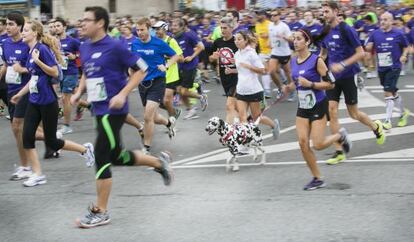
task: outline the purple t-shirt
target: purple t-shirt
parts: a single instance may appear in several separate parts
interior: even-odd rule
[[[369,37],[372,33],[373,32],[379,28],[377,25],[373,24],[371,25],[364,25],[363,28],[364,33],[368,35]]]
[[[3,52],[2,57],[3,61],[8,67],[12,67],[15,62],[19,62],[22,67],[26,67],[26,63],[29,57],[29,51],[30,49],[28,45],[21,40],[14,42],[10,37],[4,41],[2,46]],[[30,73],[21,74],[21,84],[8,84],[8,94],[14,94],[21,90],[28,82],[30,78]]]
[[[27,61],[26,66],[31,74],[31,77],[29,85],[30,89],[29,102],[40,105],[46,105],[51,103],[57,100],[56,95],[53,89],[51,81],[52,77],[46,74],[34,61],[31,57],[33,50],[36,49],[40,52],[39,58],[43,63],[50,67],[57,66],[57,62],[55,57],[49,47],[41,43],[37,43],[34,47],[29,53],[30,57]]]
[[[232,34],[235,35],[240,32],[245,32],[249,30],[248,25],[239,24],[237,27],[238,28],[233,29]]]
[[[375,30],[369,38],[367,42],[369,43],[373,43],[373,46],[376,51],[377,59],[378,71],[381,72],[396,68],[401,68],[402,65],[400,61],[400,58],[402,54],[403,48],[408,47],[408,42],[404,34],[399,30],[394,28],[389,31],[385,32],[381,29]]]
[[[288,25],[291,31],[297,31],[304,26],[299,22],[295,22],[293,23],[288,23]]]
[[[1,35],[0,36],[0,48],[2,46],[4,41],[8,38],[8,34],[6,33]]]
[[[297,57],[293,57],[291,63],[292,73],[292,77],[295,83],[297,91],[302,91],[311,90],[314,94],[316,98],[316,102],[318,103],[322,101],[326,98],[325,90],[318,90],[305,87],[299,85],[298,80],[299,77],[303,77],[309,81],[316,83],[321,81],[321,77],[317,70],[317,66],[318,56],[312,53],[305,61],[299,64],[297,61]]]
[[[175,36],[175,38],[183,52],[183,56],[185,59],[185,57],[193,55],[194,51],[194,49],[200,41],[200,40],[196,34],[192,31],[187,31]],[[191,62],[187,62],[179,63],[179,69],[182,70],[192,70],[196,68],[199,62],[199,59],[197,55]]]
[[[127,38],[122,36],[120,37],[120,41],[126,46],[129,51],[131,51],[132,44],[135,40],[139,39],[135,36],[133,34],[131,38]]]
[[[335,26],[324,39],[322,43],[322,47],[328,50],[328,59],[329,67],[334,63],[339,63],[344,60],[349,58],[355,54],[355,49],[361,46],[361,44],[355,30],[348,25],[347,24],[343,24],[346,36],[341,36],[340,25]],[[351,77],[360,72],[360,68],[357,62],[353,64],[348,66],[340,73],[333,73],[337,81],[342,79]]]
[[[103,98],[103,100],[93,98],[92,101],[94,109],[94,113],[97,115],[114,114],[112,115],[127,114],[128,112],[128,105],[127,101],[121,109],[109,109],[109,101],[125,87],[127,82],[127,72],[128,68],[136,65],[143,62],[139,56],[139,55],[131,53],[120,41],[112,39],[108,34],[102,39],[93,43],[88,39],[80,48],[80,55],[82,68],[83,72],[86,77],[86,85],[88,86],[99,88],[100,92],[99,98]],[[92,96],[92,92],[88,94],[88,99]]]
[[[205,26],[200,26],[197,31],[198,36],[202,41],[202,42],[206,48],[210,48],[212,46],[212,42],[209,42],[204,39],[204,38],[209,36],[213,31],[213,29],[210,25],[206,30],[204,27]]]
[[[315,24],[308,26],[309,25],[305,25],[301,28],[304,29],[305,29],[309,31],[312,37],[318,36],[321,32],[323,28],[323,26],[319,24],[315,23]],[[320,46],[321,44],[319,40],[318,42],[312,43],[310,47],[309,48],[311,52],[318,55],[320,52]]]
[[[80,41],[74,38],[68,36],[64,39],[60,39],[61,44],[61,48],[65,57],[64,56],[65,63],[67,60],[67,67],[66,69],[63,65],[62,69],[65,76],[68,75],[78,75],[78,67],[77,69],[75,58],[74,60],[70,60],[66,57],[69,53],[74,54],[79,53]]]

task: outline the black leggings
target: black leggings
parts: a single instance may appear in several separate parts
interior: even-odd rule
[[[58,119],[58,102],[56,101],[52,103],[45,105],[40,105],[34,104],[29,102],[27,108],[24,120],[23,133],[23,147],[26,149],[31,149],[35,148],[35,137],[36,131],[41,121],[43,125],[45,145],[56,151],[61,149],[64,145],[64,140],[57,139],[56,135]]]
[[[121,141],[120,132],[125,120],[126,115],[111,115],[107,114],[102,116],[103,115],[96,116],[97,136],[95,144],[95,160],[97,173],[96,174],[96,179],[107,179],[113,177],[109,168],[111,165],[116,165],[131,166],[135,164],[135,157],[133,151],[124,150],[122,146]]]
[[[0,89],[0,100],[2,100],[5,105],[8,106],[7,89]]]

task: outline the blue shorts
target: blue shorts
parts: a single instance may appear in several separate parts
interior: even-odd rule
[[[389,92],[394,93],[398,91],[397,84],[398,79],[401,71],[402,70],[398,68],[394,68],[384,72],[378,72],[380,80],[381,85],[382,85],[385,92]]]
[[[160,77],[149,81],[141,82],[139,85],[139,91],[142,103],[144,107],[145,107],[148,100],[162,104],[163,102],[165,91],[165,79],[164,77]]]
[[[78,84],[78,75],[66,75],[60,83],[61,91],[63,93],[73,93]]]
[[[13,121],[13,118],[24,118],[29,100],[29,93],[26,94],[20,98],[19,102],[15,105],[10,102],[10,99],[20,91],[20,90],[13,92],[8,94],[8,110],[10,117],[10,121]]]

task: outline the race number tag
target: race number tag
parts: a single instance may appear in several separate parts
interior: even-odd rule
[[[391,52],[386,52],[384,53],[380,53],[376,54],[378,55],[378,65],[381,67],[387,67],[392,66],[393,63],[392,60]]]
[[[30,94],[34,93],[38,93],[37,83],[38,83],[39,76],[35,75],[32,75],[30,80],[29,83],[29,90]]]
[[[314,92],[311,90],[298,90],[299,107],[303,109],[311,109],[315,106],[316,102],[316,98]]]
[[[7,67],[6,77],[6,83],[9,84],[21,84],[21,75],[15,71],[14,70],[12,66],[8,66],[10,67]]]
[[[86,80],[87,91],[88,95],[88,102],[96,102],[103,101],[107,99],[107,93],[103,77],[99,78],[90,78]]]
[[[67,70],[69,61],[68,57],[64,55],[62,55],[63,62],[62,65],[62,70]]]

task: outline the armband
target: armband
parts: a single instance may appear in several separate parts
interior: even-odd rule
[[[326,82],[335,83],[335,81],[336,81],[334,76],[331,71],[327,71],[326,75],[324,76],[322,76],[322,80]]]
[[[135,71],[141,70],[145,72],[148,68],[148,66],[146,62],[141,58],[139,58],[136,63],[132,66],[131,65],[131,69],[133,69]]]

